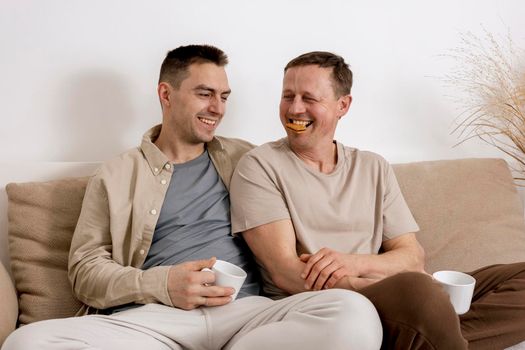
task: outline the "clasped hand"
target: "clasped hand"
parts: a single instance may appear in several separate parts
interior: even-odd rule
[[[373,283],[372,279],[361,277],[358,265],[357,256],[355,255],[341,253],[328,248],[323,248],[314,254],[302,254],[299,259],[306,264],[301,276],[305,281],[304,289],[311,290],[317,290],[333,288],[341,288],[353,290],[357,290]]]
[[[215,282],[215,276],[212,272],[200,270],[207,268],[211,269],[215,263],[216,258],[205,260],[191,261],[172,266],[169,271],[168,278],[168,292],[173,305],[176,307],[186,310],[194,309],[200,306],[218,306],[226,304],[232,300],[230,296],[236,291],[233,288],[216,286],[210,285]]]

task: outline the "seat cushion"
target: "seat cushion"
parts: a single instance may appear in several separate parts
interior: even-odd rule
[[[67,317],[75,315],[82,305],[72,294],[72,290],[67,274],[67,266],[70,243],[79,215],[88,177],[45,182],[21,183],[11,183],[6,186],[8,198],[8,216],[9,248],[11,259],[11,268],[18,294],[19,308],[19,324],[25,324],[46,319]]]
[[[446,269],[469,271],[491,264],[525,261],[525,228],[523,207],[506,162],[501,159],[480,158],[407,163],[394,165],[394,170],[404,196],[420,228],[417,237],[426,251],[426,267],[428,272]]]

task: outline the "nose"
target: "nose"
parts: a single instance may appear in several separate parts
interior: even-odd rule
[[[289,107],[289,113],[294,114],[300,114],[305,113],[306,109],[305,110],[305,106],[300,96],[296,96],[291,103],[291,104]]]
[[[210,99],[210,103],[208,109],[211,113],[222,116],[225,112],[225,101],[220,97],[222,96],[215,96],[211,98]]]

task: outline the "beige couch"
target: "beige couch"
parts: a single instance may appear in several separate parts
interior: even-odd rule
[[[0,164],[7,171],[0,175],[0,188],[10,181],[6,192],[0,192],[0,257],[3,263],[0,267],[0,342],[19,325],[50,318],[73,316],[82,306],[72,295],[66,272],[69,243],[79,213],[87,177],[94,169],[97,164],[45,163],[41,164],[11,166]],[[514,185],[506,163],[500,159],[464,159],[454,160],[410,163],[393,165],[405,198],[422,230],[417,235],[427,253],[427,270],[431,272],[441,269],[452,269],[468,271],[493,263],[506,263],[525,260],[525,227],[522,202]],[[525,349],[525,342],[511,349]],[[9,276],[9,266],[14,285]],[[35,179],[41,182],[27,182]],[[58,178],[62,180],[45,181]]]

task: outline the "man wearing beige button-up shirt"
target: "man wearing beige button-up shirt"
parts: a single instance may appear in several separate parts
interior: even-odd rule
[[[230,91],[224,67],[228,59],[220,49],[204,45],[189,45],[169,52],[161,68],[158,90],[164,123],[151,129],[144,135],[141,145],[104,164],[91,179],[87,188],[80,217],[72,241],[69,259],[69,276],[75,296],[85,304],[83,317],[38,322],[18,329],[6,341],[2,350],[21,349],[264,349],[379,349],[382,337],[381,325],[376,310],[368,300],[355,292],[340,290],[306,292],[276,301],[258,295],[259,285],[251,254],[243,240],[231,235],[228,192],[232,173],[240,157],[253,147],[245,141],[213,136],[223,116]],[[202,269],[213,267],[216,257],[245,268],[248,276],[236,300],[232,301],[233,288],[214,286],[214,274]]]

